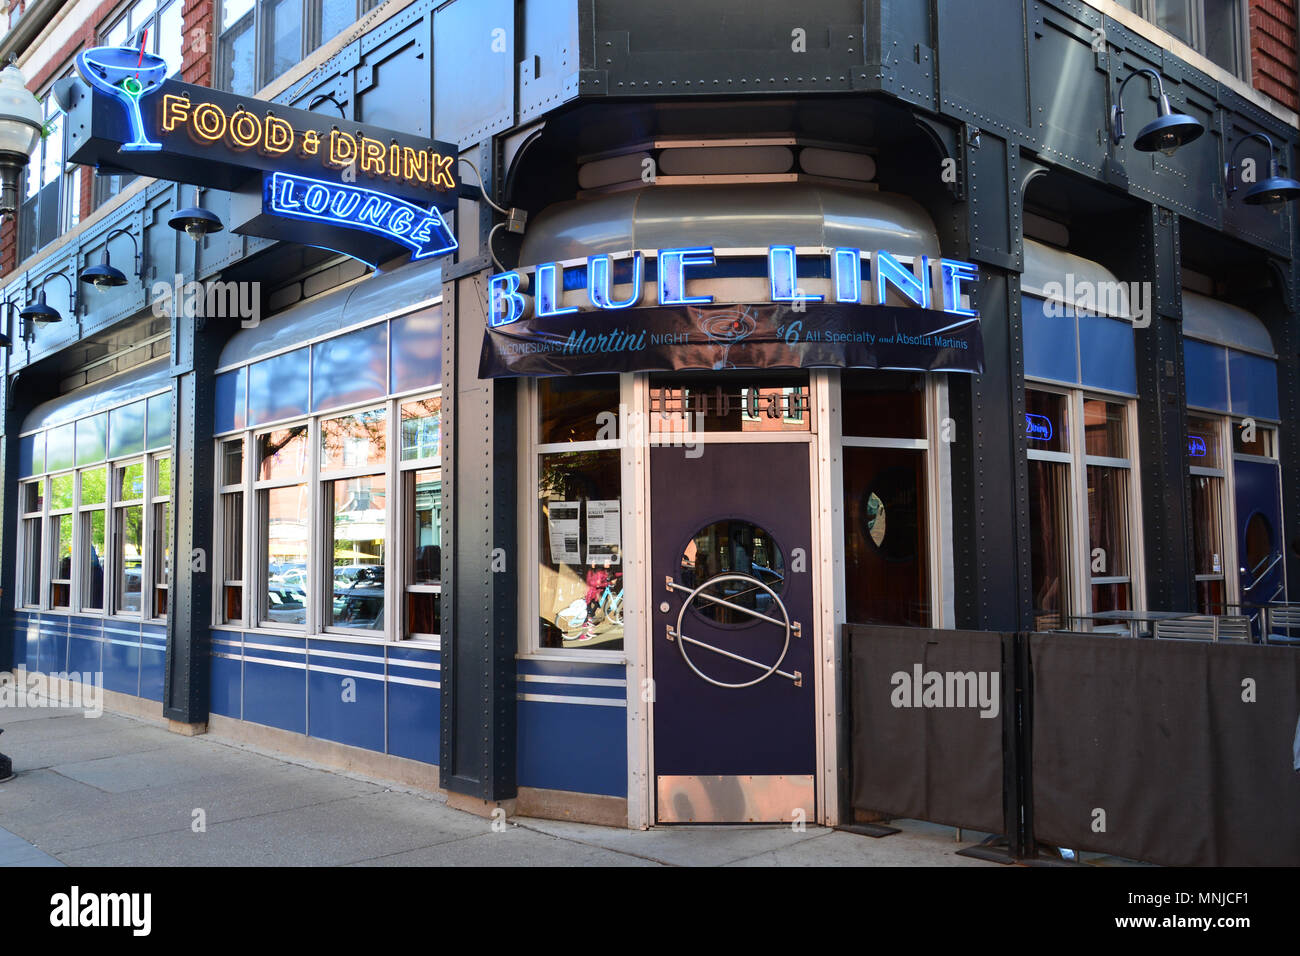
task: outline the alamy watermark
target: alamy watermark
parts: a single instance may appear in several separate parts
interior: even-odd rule
[[[151,289],[152,309],[154,317],[217,318],[238,319],[242,328],[252,328],[260,325],[261,311],[261,285],[259,281],[234,281],[212,280],[204,282],[192,281],[186,282],[183,275],[176,273],[173,283],[155,282]]]
[[[893,673],[890,680],[893,690],[890,697],[891,705],[896,708],[979,708],[981,718],[997,718],[999,711],[1000,692],[1000,674],[996,671],[923,671],[923,664],[915,663],[911,672],[899,671]]]
[[[1152,288],[1149,282],[1096,281],[1076,278],[1074,274],[1066,273],[1064,283],[1054,281],[1045,283],[1041,291],[1046,300],[1043,313],[1049,317],[1064,317],[1066,307],[1071,307],[1078,316],[1108,315],[1120,318],[1127,316],[1134,327],[1143,328],[1150,326],[1152,307]]]
[[[103,715],[103,672],[56,672],[48,674],[27,674],[21,681],[6,671],[0,674],[0,708],[51,708],[82,709],[84,717],[99,717]]]
[[[703,442],[698,439],[705,431],[705,414],[701,412],[678,412],[670,415],[658,412],[643,413],[631,410],[622,402],[617,413],[610,411],[600,412],[596,418],[597,431],[595,440],[614,443],[615,448],[656,447],[682,447],[686,458],[699,458],[703,453]]]

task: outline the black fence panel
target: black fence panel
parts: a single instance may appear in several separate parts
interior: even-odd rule
[[[1294,748],[1300,715],[1300,654],[1292,648],[1049,634],[1029,635],[1032,835],[1037,842],[1170,865],[1300,865],[1300,773],[1295,768]]]
[[[1004,671],[1004,642],[1009,650],[1012,637],[990,632],[848,625],[845,630],[851,662],[848,704],[851,715],[851,803],[854,809],[998,833],[1005,832],[1004,792],[1015,789],[1014,778],[1004,789],[1004,727],[1015,720],[1015,699]]]

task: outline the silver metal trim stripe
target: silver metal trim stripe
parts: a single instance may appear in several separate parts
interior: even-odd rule
[[[554,695],[517,693],[516,699],[520,701],[539,702],[549,702],[582,705],[607,706],[626,708],[627,704],[626,700],[606,698],[587,698],[569,697]]]
[[[519,674],[517,679],[521,681],[547,683],[596,686],[627,687],[627,679],[574,677],[560,676],[547,676],[531,674]]]

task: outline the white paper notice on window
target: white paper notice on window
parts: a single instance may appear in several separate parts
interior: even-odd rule
[[[588,500],[586,505],[587,515],[587,563],[591,565],[616,564],[620,563],[621,541],[621,511],[619,498],[610,500]]]
[[[571,564],[579,564],[581,560],[579,538],[581,503],[577,501],[553,501],[549,503],[548,518],[548,528],[550,541],[551,559],[554,563]]]

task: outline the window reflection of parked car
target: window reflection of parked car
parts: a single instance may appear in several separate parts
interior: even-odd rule
[[[292,589],[277,589],[273,587],[268,591],[267,620],[274,623],[293,624],[305,624],[305,604],[306,596],[303,591]]]
[[[384,569],[382,565],[352,565],[336,567],[332,606],[334,626],[378,630],[383,629],[384,587]]]

